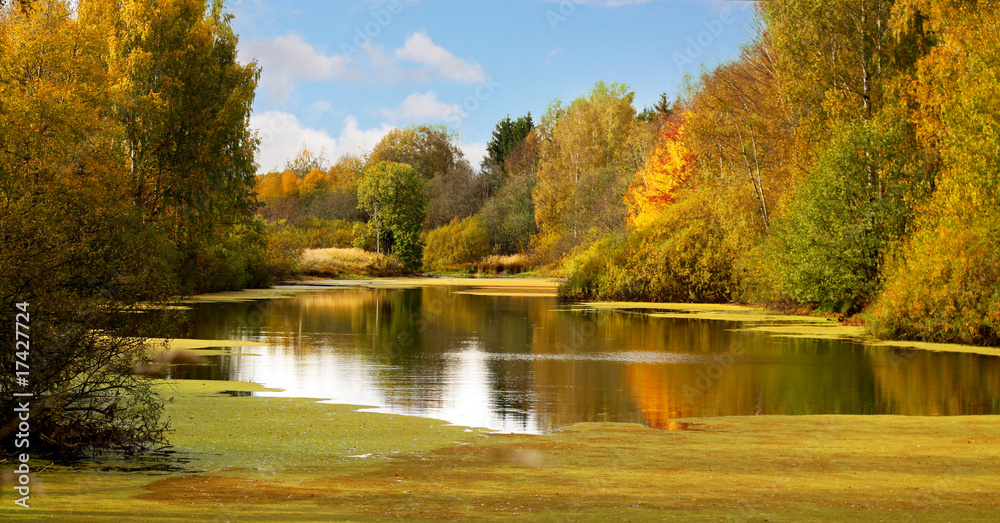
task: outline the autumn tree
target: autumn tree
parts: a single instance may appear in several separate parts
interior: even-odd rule
[[[913,218],[912,201],[923,198],[928,186],[916,185],[926,178],[927,166],[908,154],[900,153],[912,149],[911,133],[906,123],[899,120],[860,121],[843,126],[818,155],[809,177],[797,190],[788,214],[776,227],[770,239],[772,254],[782,275],[785,293],[799,302],[818,304],[823,307],[848,313],[858,312],[873,299],[881,282],[886,249],[903,241]],[[868,183],[872,170],[877,171],[882,184],[877,188]]]
[[[642,167],[635,175],[626,195],[626,202],[629,208],[628,222],[639,229],[652,226],[659,222],[663,213],[667,211],[668,206],[675,203],[678,194],[690,177],[693,158],[688,148],[683,124],[669,123],[664,127],[654,148],[649,154]]]
[[[321,185],[317,194],[310,203],[307,212],[311,215],[319,218],[352,221],[359,221],[362,217],[357,210],[357,187],[364,170],[364,162],[359,156],[347,154],[340,157],[326,172],[326,182],[325,191]]]
[[[890,29],[893,1],[847,1],[831,4],[809,0],[767,4],[762,9],[777,58],[775,68],[809,148],[800,158],[805,172],[794,204],[769,249],[777,263],[775,271],[783,276],[779,286],[787,296],[856,313],[869,302],[880,285],[884,256],[898,246],[911,226],[914,203],[926,196],[933,174],[933,162],[916,146],[913,128],[907,121],[907,104],[900,87],[914,72],[917,59],[926,51],[928,40],[918,23],[896,33]],[[823,235],[820,242],[805,231],[830,233],[831,210],[837,216],[836,233]],[[809,262],[807,272],[801,272],[803,260]]]
[[[155,223],[161,231],[169,231],[179,256],[178,274],[188,290],[234,287],[261,282],[261,259],[243,256],[256,250],[247,245],[261,246],[261,232],[253,219],[256,203],[253,193],[257,139],[248,123],[259,71],[255,64],[239,64],[236,58],[237,39],[230,26],[231,15],[223,13],[219,0],[210,5],[204,0],[110,2],[106,0],[82,0],[79,4],[80,23],[109,31],[105,57],[113,80],[107,92],[114,101],[114,117],[120,123],[129,164],[131,198],[146,222]],[[215,273],[207,267],[227,268],[237,265],[243,270]]]
[[[431,125],[421,124],[393,130],[386,134],[372,150],[369,156],[369,162],[376,163],[385,161],[407,164],[414,168],[426,181],[441,176],[454,169],[463,160],[463,155],[456,142],[457,138],[456,134],[443,125]]]
[[[174,2],[85,0],[36,0],[26,9],[0,8],[0,239],[0,294],[3,320],[12,325],[18,312],[30,318],[29,385],[13,383],[13,374],[3,374],[0,390],[29,389],[34,395],[32,406],[33,449],[77,457],[96,450],[140,451],[163,444],[160,402],[148,379],[132,372],[147,359],[150,346],[141,337],[162,336],[165,326],[141,311],[166,302],[179,292],[220,286],[229,288],[266,281],[260,220],[255,220],[252,188],[256,139],[247,125],[258,69],[235,62],[236,39],[219,2],[180,0]],[[8,394],[0,427],[5,446],[14,424]],[[14,368],[13,352],[5,352],[0,359],[6,368]],[[14,347],[13,330],[0,335],[6,345]]]
[[[766,231],[783,196],[801,173],[797,156],[799,151],[798,130],[783,91],[783,80],[778,74],[776,55],[767,32],[760,28],[754,40],[743,46],[739,59],[721,65],[703,75],[692,97],[692,105],[688,121],[692,154],[698,160],[699,182],[713,185],[717,190],[731,195],[734,214],[741,215],[738,221],[748,221],[754,225],[741,233],[751,242]]]
[[[357,209],[357,185],[364,168],[364,161],[359,157],[352,155],[344,155],[325,171],[317,154],[303,148],[294,160],[290,160],[285,170],[270,172],[256,176],[255,188],[257,197],[263,205],[258,213],[270,222],[284,221],[297,226],[303,225],[311,219],[356,221],[361,219]]]
[[[761,13],[778,59],[775,64],[787,93],[812,140],[821,140],[833,122],[874,117],[893,96],[894,79],[911,70],[917,59],[926,53],[928,42],[919,26],[912,26],[894,34],[889,27],[895,0],[843,0],[833,3],[816,0],[789,0],[782,2],[771,2],[761,7]]]
[[[288,160],[283,171],[289,171],[301,178],[305,178],[309,173],[317,170],[322,171],[326,170],[327,161],[325,157],[326,155],[325,149],[318,152],[313,151],[304,144],[294,158]]]
[[[629,179],[613,165],[623,151],[626,140],[636,125],[636,113],[632,103],[634,96],[624,85],[598,82],[589,94],[575,100],[565,107],[557,101],[552,104],[543,119],[538,132],[542,140],[537,183],[533,191],[536,219],[544,244],[553,245],[565,240],[565,245],[575,245],[584,240],[591,230],[607,230],[620,227],[624,220],[625,210],[622,198]]]
[[[406,164],[413,167],[427,183],[427,191],[429,199],[425,228],[432,229],[446,224],[456,217],[461,218],[472,215],[483,201],[477,194],[476,179],[472,168],[459,148],[457,135],[443,125],[414,125],[409,127],[390,131],[373,149],[368,158],[371,164],[386,161]]]
[[[67,457],[79,457],[95,450],[139,451],[162,445],[161,403],[148,378],[132,374],[132,366],[145,361],[147,345],[135,336],[148,335],[155,323],[137,313],[141,303],[162,303],[173,292],[169,240],[142,220],[142,213],[132,205],[126,157],[106,90],[110,80],[103,58],[103,33],[75,18],[66,1],[38,0],[28,10],[0,9],[0,288],[0,316],[7,325],[24,324],[18,337],[13,327],[0,332],[0,341],[11,349],[0,354],[0,362],[7,371],[0,374],[1,405],[0,432],[4,453],[15,451],[12,436],[19,425],[11,392],[31,393],[31,453],[45,452]],[[15,360],[30,369],[26,383],[15,383]]]
[[[996,95],[1000,85],[1000,52],[994,42],[1000,27],[1000,10],[992,3],[943,0],[912,0],[898,3],[893,22],[895,30],[905,32],[919,26],[931,32],[937,42],[919,64],[909,86],[921,148],[939,156],[941,169],[930,198],[918,207],[920,212],[911,238],[888,265],[885,288],[870,310],[871,329],[881,337],[991,345],[1000,345],[1000,240],[1000,100]]]
[[[377,252],[387,252],[396,255],[406,271],[420,270],[423,254],[423,243],[420,234],[426,214],[427,197],[423,178],[411,165],[392,162],[379,162],[368,167],[358,185],[359,208],[370,216],[368,227],[370,233],[374,234]]]

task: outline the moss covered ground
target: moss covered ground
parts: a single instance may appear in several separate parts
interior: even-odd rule
[[[379,521],[387,518],[579,521],[691,519],[725,521],[865,520],[870,521],[985,521],[994,518],[1000,502],[1000,417],[781,416],[684,420],[686,430],[668,431],[627,424],[580,424],[551,435],[505,435],[458,427],[430,419],[360,412],[355,407],[325,404],[310,400],[238,395],[261,390],[257,385],[231,382],[164,381],[175,453],[159,460],[95,462],[83,467],[51,466],[35,475],[37,489],[29,510],[11,508],[10,487],[6,487],[0,517],[104,521],[239,520]]]

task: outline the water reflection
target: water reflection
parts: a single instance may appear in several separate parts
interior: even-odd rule
[[[655,317],[620,311],[583,312],[567,310],[551,298],[455,294],[444,288],[376,289],[344,287],[270,301],[199,305],[190,315],[187,334],[195,338],[248,340],[268,345],[238,349],[243,355],[209,357],[210,364],[172,369],[175,377],[250,381],[286,390],[279,395],[322,398],[332,402],[371,406],[380,411],[437,418],[460,424],[517,432],[542,432],[580,421],[626,421],[664,428],[684,428],[672,420],[680,417],[768,414],[895,414],[918,415],[992,414],[1000,413],[1000,358],[970,354],[911,352],[861,346],[848,341],[786,338],[739,330],[740,323]]]

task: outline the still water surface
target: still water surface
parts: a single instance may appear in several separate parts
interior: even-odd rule
[[[652,317],[639,311],[582,311],[549,297],[472,295],[455,288],[378,289],[344,286],[265,301],[197,304],[189,315],[186,335],[194,338],[246,340],[267,345],[233,349],[242,355],[206,357],[209,364],[176,368],[173,377],[248,381],[284,390],[273,395],[317,398],[336,403],[372,406],[375,411],[443,419],[461,425],[528,433],[547,432],[564,425],[587,421],[635,422],[655,427],[678,428],[675,418],[765,414],[879,414],[934,415],[1000,414],[1000,358],[986,355],[901,350],[866,346],[852,341],[779,337],[762,332],[741,330],[744,324],[728,321]]]

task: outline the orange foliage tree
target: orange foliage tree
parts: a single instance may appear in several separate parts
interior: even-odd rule
[[[663,213],[668,205],[675,203],[677,194],[690,178],[693,157],[685,141],[684,123],[673,123],[667,122],[661,130],[657,143],[648,156],[641,170],[637,172],[625,196],[625,201],[628,206],[628,223],[637,228],[646,228],[660,221]]]

